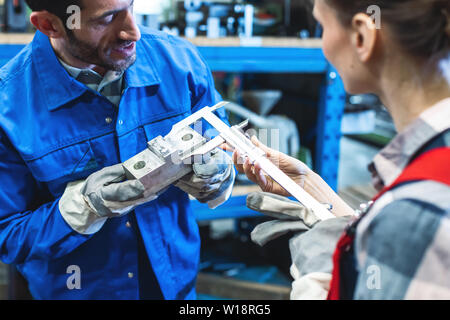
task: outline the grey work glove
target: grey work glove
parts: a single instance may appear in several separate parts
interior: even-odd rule
[[[291,299],[300,300],[306,300],[316,299],[325,300],[328,294],[330,284],[333,265],[332,258],[336,248],[339,239],[352,218],[350,217],[338,217],[318,222],[311,230],[298,234],[292,237],[289,244],[292,261],[290,272],[294,280],[292,284]]]
[[[157,198],[157,195],[151,194],[146,194],[145,189],[141,182],[137,180],[126,180],[125,172],[121,163],[113,166],[107,167],[90,175],[87,179],[73,182],[68,184],[62,197],[59,202],[59,208],[62,215],[66,222],[76,231],[83,234],[91,234],[97,232],[103,225],[107,218],[117,217],[125,214],[129,212],[139,205]]]
[[[189,174],[177,181],[174,185],[195,198],[202,203],[208,203],[209,208],[213,209],[225,202],[230,197],[235,179],[235,172],[233,166],[231,157],[224,151],[218,148],[216,148],[212,153],[208,160],[200,163],[194,163],[192,167],[193,171]]]
[[[277,219],[257,225],[251,234],[252,241],[262,246],[268,242],[292,231],[299,232],[305,232],[314,226],[320,219],[315,216],[314,212],[304,207],[298,202],[290,200],[285,197],[269,193],[261,192],[255,192],[247,195],[247,207],[253,210],[261,212],[268,216],[272,217]]]
[[[290,240],[289,246],[293,263],[296,266],[300,276],[315,272],[324,272],[331,273],[333,265],[332,264],[332,256],[336,248],[338,240],[342,235],[346,227],[351,222],[351,217],[339,217],[318,222],[312,229],[306,232],[293,236]]]
[[[289,244],[292,262],[291,269],[291,274],[294,279],[292,284],[291,299],[326,299],[332,270],[332,257],[339,239],[351,219],[350,217],[334,218],[322,221],[316,217],[312,211],[304,207],[299,203],[278,195],[261,192],[251,193],[247,198],[247,207],[277,219],[257,225],[251,234],[252,241],[262,246],[274,239],[289,232],[296,233],[290,239]]]

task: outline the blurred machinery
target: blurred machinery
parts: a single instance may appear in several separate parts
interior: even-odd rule
[[[24,0],[4,0],[2,19],[3,30],[11,32],[24,32],[28,31],[29,26],[28,15],[28,8]]]
[[[156,1],[158,0],[147,1],[149,0],[134,0],[134,15],[138,24],[146,26],[155,29],[159,29],[160,19],[160,15],[162,14],[163,6],[163,0]]]
[[[215,38],[234,35],[251,37],[253,33],[254,11],[253,5],[249,4],[227,3],[219,3],[197,0],[184,0],[183,7],[179,1],[179,11],[184,12],[185,21],[184,36],[191,38],[200,35],[207,35],[208,37]]]
[[[344,115],[342,121],[341,128],[342,134],[350,135],[351,134],[367,134],[372,133],[375,129],[376,111],[374,107],[378,104],[378,99],[372,95],[365,94],[363,95],[352,95],[348,97]]]
[[[0,32],[4,31],[5,27],[5,2],[4,0],[0,0]]]
[[[266,145],[274,149],[290,155],[294,157],[298,155],[300,148],[300,138],[298,129],[295,122],[287,117],[280,115],[268,115],[277,103],[282,98],[282,92],[277,90],[251,90],[242,92],[242,100],[245,107],[235,103],[229,103],[225,107],[230,114],[230,119],[248,119],[250,127],[246,132],[248,136],[256,135],[259,140]],[[246,181],[245,175],[238,175],[238,180],[242,181]]]
[[[256,0],[239,1],[235,0],[218,0],[214,1],[200,0],[176,0],[171,9],[174,13],[171,20],[163,22],[162,30],[177,34],[181,34],[187,37],[206,36],[213,38],[229,36],[247,37],[258,36],[284,36],[307,37],[316,34],[316,23],[312,17],[310,10],[305,4],[303,0],[280,0],[276,1]]]
[[[390,115],[385,107],[377,96],[370,94],[363,94],[359,95],[348,95],[344,116],[342,120],[341,127],[342,134],[347,135],[351,137],[382,148],[385,145],[395,136],[397,132],[392,119]]]
[[[225,108],[230,112],[242,118],[247,119],[252,127],[248,132],[255,134],[261,142],[272,148],[293,156],[298,154],[300,146],[300,139],[297,126],[293,120],[281,115],[267,115],[281,98],[281,91],[261,90],[255,90],[253,91],[247,91],[243,92],[242,97],[246,107],[241,106],[235,103],[228,104]]]
[[[184,0],[184,7],[186,11],[185,18],[186,22],[186,26],[184,31],[185,37],[192,38],[196,36],[199,23],[203,20],[204,16],[200,9],[202,5],[202,0]]]

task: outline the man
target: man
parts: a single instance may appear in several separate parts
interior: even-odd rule
[[[30,20],[38,30],[33,41],[0,71],[0,257],[3,262],[15,265],[27,280],[33,298],[42,299],[194,299],[200,241],[197,225],[189,205],[188,193],[214,207],[226,200],[235,181],[230,159],[223,151],[218,151],[207,164],[193,164],[193,173],[158,195],[149,194],[137,180],[126,180],[120,164],[146,148],[146,142],[159,135],[165,136],[174,124],[204,106],[210,106],[220,101],[210,71],[193,46],[185,41],[159,32],[136,27],[133,17],[133,1],[129,0],[27,0],[32,12]]]

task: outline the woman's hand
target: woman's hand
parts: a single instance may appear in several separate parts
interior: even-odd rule
[[[321,177],[314,172],[301,161],[263,145],[254,135],[251,139],[255,145],[266,153],[266,157],[288,176],[293,180],[320,203],[329,204],[332,206],[332,213],[337,216],[343,216],[354,215],[353,209],[348,206]],[[263,191],[278,194],[284,196],[291,196],[288,192],[269,176],[265,174],[258,163],[251,164],[248,158],[243,159],[237,150],[233,150],[230,146],[224,144],[224,148],[229,151],[233,151],[233,161],[238,171],[245,174],[250,180],[260,186]]]
[[[303,162],[266,146],[260,142],[254,135],[252,138],[252,142],[266,153],[266,157],[282,171],[303,188],[307,179],[308,174],[312,172]],[[245,174],[251,181],[259,185],[264,192],[268,192],[290,197],[290,194],[271,178],[264,173],[258,163],[251,164],[248,158],[243,159],[236,149],[233,153],[233,161],[238,171]]]

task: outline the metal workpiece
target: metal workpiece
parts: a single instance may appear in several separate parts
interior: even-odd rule
[[[173,129],[167,136],[163,137],[159,136],[148,142],[148,148],[122,164],[124,168],[128,179],[137,179],[141,181],[146,189],[146,193],[151,194],[157,194],[164,189],[191,172],[194,161],[202,161],[212,149],[203,149],[205,153],[201,154],[196,150],[205,145],[207,139],[197,132],[188,126],[175,130]]]
[[[148,142],[145,150],[123,163],[127,178],[140,180],[146,189],[146,194],[157,194],[192,171],[192,165],[195,163],[207,162],[215,149],[226,141],[220,136],[210,140],[204,137],[192,128],[208,114],[213,114],[214,111],[227,103],[223,102],[211,107],[206,107],[179,122],[174,125],[169,133],[165,137],[159,136]],[[249,122],[246,121],[232,129],[237,130]]]
[[[174,125],[170,133],[164,137],[159,136],[149,142],[147,149],[123,163],[126,172],[129,179],[139,179],[146,188],[147,193],[156,194],[192,171],[192,164],[196,161],[201,161],[203,157],[208,157],[213,150],[226,142],[233,148],[239,151],[242,156],[249,158],[251,162],[258,162],[263,171],[306,207],[314,211],[317,217],[322,220],[333,218],[333,214],[298,185],[267,158],[265,152],[253,144],[248,136],[246,136],[242,129],[249,122],[245,121],[237,126],[230,127],[214,114],[215,110],[224,106],[228,102],[222,102],[212,107],[206,107],[188,117]],[[209,141],[190,127],[201,120],[206,121],[219,132],[219,136]]]

